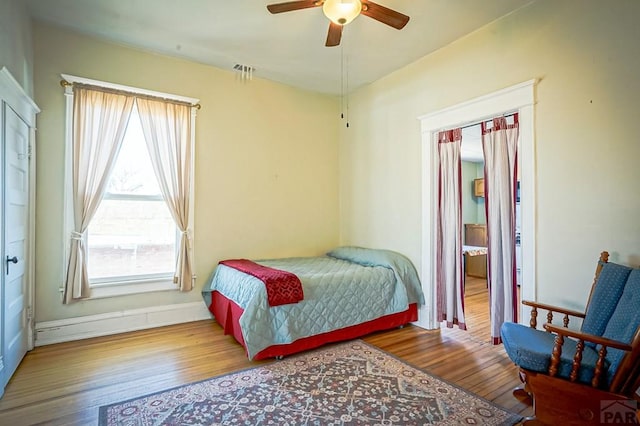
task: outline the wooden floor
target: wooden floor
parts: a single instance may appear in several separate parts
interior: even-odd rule
[[[0,402],[0,425],[97,425],[98,407],[105,405],[272,361],[252,362],[247,359],[241,347],[229,336],[224,336],[220,327],[213,321],[200,321],[179,325],[39,347],[28,353],[8,385]],[[512,389],[519,384],[515,367],[507,357],[502,347],[489,345],[488,314],[488,302],[485,281],[469,279],[466,284],[467,295],[465,305],[469,331],[461,331],[456,328],[430,331],[414,326],[368,335],[364,340],[448,381],[452,382],[512,411],[530,416],[531,409],[520,404],[511,394]]]

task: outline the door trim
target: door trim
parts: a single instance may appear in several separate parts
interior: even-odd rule
[[[535,214],[536,208],[534,113],[536,78],[418,117],[421,122],[422,145],[422,281],[426,304],[419,310],[419,319],[415,324],[424,328],[433,329],[439,328],[436,315],[435,254],[435,241],[437,194],[437,160],[436,145],[438,131],[469,125],[507,113],[518,112],[520,125],[519,152],[519,169],[521,173],[521,203],[522,223],[521,227],[522,249],[522,274],[521,295],[522,299],[535,300],[536,288],[536,227]],[[523,317],[521,311],[519,317],[521,322]]]
[[[26,272],[27,300],[26,308],[30,319],[27,325],[28,340],[27,344],[28,350],[33,349],[35,342],[34,326],[35,306],[35,173],[36,169],[35,156],[35,136],[36,116],[41,110],[12,75],[6,67],[1,67],[0,72],[0,91],[2,98],[0,102],[6,103],[29,127],[29,153],[30,157],[29,166],[29,206],[30,210],[28,221],[27,258],[28,263]]]

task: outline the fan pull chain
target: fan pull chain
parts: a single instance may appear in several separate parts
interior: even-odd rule
[[[341,113],[340,115],[341,119],[344,119],[344,47],[343,49],[344,44],[341,44],[340,48],[341,50],[341,56],[340,73],[341,83],[340,81],[341,86],[340,91],[341,89],[341,95],[340,99],[341,105]]]
[[[346,101],[345,99],[346,105],[346,127],[349,128],[349,68],[348,59],[347,57],[346,70],[345,86],[346,88]]]
[[[340,47],[341,49],[341,107],[341,119],[346,119],[346,127],[349,128],[349,123],[348,86],[348,57],[346,62],[346,66],[345,68],[344,46],[343,42]]]

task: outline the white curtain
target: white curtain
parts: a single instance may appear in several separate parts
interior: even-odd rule
[[[446,322],[447,327],[452,327],[456,323],[460,329],[466,330],[464,314],[464,274],[462,240],[461,181],[461,151],[462,133],[460,128],[441,132],[438,137],[439,174],[438,190],[436,267],[437,305],[437,317],[439,322]]]
[[[514,124],[508,124],[505,117],[494,118],[490,129],[486,123],[482,123],[482,139],[485,161],[485,206],[487,218],[488,252],[488,282],[490,297],[491,335],[493,344],[501,344],[500,329],[503,322],[517,321],[517,298],[515,248],[515,217],[517,173],[518,121],[518,115],[514,114]]]
[[[74,88],[72,162],[72,187],[74,227],[70,237],[70,254],[63,296],[63,303],[69,303],[75,300],[89,297],[90,292],[86,260],[86,251],[83,236],[101,201],[112,169],[123,140],[135,98],[125,94],[105,92],[89,87],[85,87],[75,84]]]
[[[192,131],[191,122],[192,106],[186,104],[154,99],[136,98],[137,105],[147,146],[150,154],[151,160],[163,197],[167,204],[174,220],[181,233],[180,243],[177,255],[174,281],[181,291],[191,291],[194,285],[194,277],[193,257],[191,248],[190,197],[192,183]]]

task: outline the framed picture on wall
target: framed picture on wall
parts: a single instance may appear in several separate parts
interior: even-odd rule
[[[485,193],[484,184],[484,180],[483,178],[479,178],[473,180],[474,188],[473,193],[475,197],[484,197]]]

